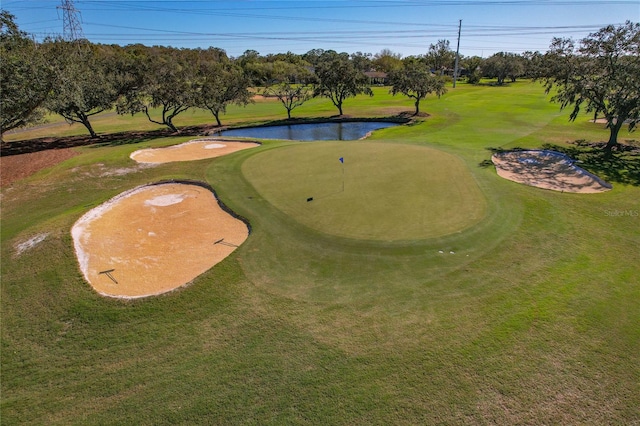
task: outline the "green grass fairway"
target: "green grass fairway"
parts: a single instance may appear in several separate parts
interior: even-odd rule
[[[192,138],[183,135],[121,144],[102,143],[75,149],[77,156],[1,188],[0,266],[1,424],[15,425],[640,425],[640,151],[640,133],[620,132],[629,149],[605,158],[573,140],[607,141],[606,126],[589,122],[592,114],[580,115],[573,124],[537,83],[519,82],[501,87],[460,84],[439,99],[429,97],[420,107],[431,115],[409,125],[380,130],[364,141],[303,143],[268,139],[261,146],[214,159],[141,166],[128,157],[134,150],[179,144]],[[147,183],[170,179],[203,181],[212,186],[224,204],[251,223],[251,235],[233,254],[186,286],[165,295],[130,301],[101,297],[84,280],[74,252],[71,226],[87,211],[122,192]],[[567,194],[518,184],[499,177],[489,161],[494,148],[542,148],[547,142],[572,151],[585,168],[613,184],[613,190],[599,194]],[[413,110],[411,99],[388,95],[389,88],[375,87],[375,97],[360,96],[345,103],[345,113],[356,117],[378,117]],[[230,109],[224,123],[247,124],[285,117],[283,108],[272,100]],[[110,114],[95,120],[99,132],[152,128],[144,116],[122,117]],[[294,110],[296,118],[335,115],[331,101],[317,98]],[[75,126],[62,125],[12,135],[26,139],[50,132],[82,132]],[[198,110],[179,116],[179,125],[211,123],[210,115]],[[344,157],[345,192],[339,158]]]
[[[459,158],[439,150],[413,145],[352,142],[316,142],[292,145],[263,152],[248,159],[242,169],[244,175],[265,199],[300,223],[323,233],[347,238],[385,241],[425,239],[450,234],[471,226],[481,220],[485,212],[485,200],[468,168]]]

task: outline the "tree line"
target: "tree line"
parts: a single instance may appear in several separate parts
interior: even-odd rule
[[[136,44],[127,46],[94,44],[84,39],[71,42],[51,37],[39,43],[17,27],[11,14],[3,10],[0,15],[0,67],[2,115],[0,133],[41,122],[47,111],[58,114],[68,121],[82,124],[92,137],[98,137],[91,124],[91,116],[113,109],[119,114],[144,114],[148,120],[178,132],[174,118],[193,107],[209,110],[219,126],[229,104],[248,105],[256,94],[275,98],[283,105],[289,119],[293,110],[311,98],[321,96],[329,99],[342,116],[344,100],[362,94],[373,96],[371,85],[375,82],[389,86],[392,94],[402,94],[414,102],[415,114],[420,113],[420,102],[430,94],[440,96],[446,92],[445,82],[453,78],[455,55],[446,39],[430,45],[425,55],[405,57],[386,48],[375,54],[358,52],[350,54],[331,50],[314,49],[302,55],[290,53],[260,55],[258,51],[248,50],[237,58],[229,57],[224,50],[215,47],[191,49]],[[522,77],[541,80],[547,91],[555,93],[552,100],[560,103],[561,107],[573,105],[572,120],[581,109],[605,115],[611,130],[609,145],[614,146],[621,123],[628,122],[632,130],[638,121],[640,89],[639,24],[628,22],[620,27],[608,26],[582,40],[577,48],[571,39],[553,39],[549,52],[497,53],[485,59],[476,56],[460,58],[461,78],[475,85],[483,78],[495,79],[498,86]]]

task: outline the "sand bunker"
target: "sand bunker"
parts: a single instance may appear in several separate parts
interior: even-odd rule
[[[499,176],[520,183],[541,188],[564,192],[581,193],[596,193],[610,190],[612,186],[598,177],[575,165],[572,159],[564,154],[552,151],[527,150],[529,151],[513,151],[494,154],[492,160]]]
[[[213,158],[221,156],[237,151],[255,147],[260,145],[260,143],[232,141],[216,139],[201,139],[194,140],[181,144],[164,148],[153,148],[138,150],[131,154],[130,158],[140,163],[146,163],[155,164],[179,161],[190,161],[209,158]]]
[[[121,194],[88,212],[77,221],[72,229],[74,244],[81,271],[95,290],[105,296],[124,298],[136,298],[164,293],[188,283],[225,258],[248,237],[249,230],[246,224],[222,209],[211,189],[199,184],[171,182],[139,187]]]

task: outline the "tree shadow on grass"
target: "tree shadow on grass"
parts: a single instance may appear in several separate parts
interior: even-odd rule
[[[517,147],[509,149],[498,148],[494,147],[486,147],[488,148],[484,148],[489,151],[493,154],[502,153],[502,152],[521,151],[525,149],[518,147]],[[494,166],[494,164],[491,159],[486,159],[481,162],[477,165],[481,168],[488,168]]]
[[[100,135],[96,138],[92,138],[88,135],[80,135],[64,137],[48,137],[8,142],[1,142],[0,147],[0,156],[6,156],[31,153],[52,149],[62,149],[82,146],[101,147],[135,144],[163,137],[180,136],[192,136],[197,137],[214,136],[219,132],[228,128],[225,126],[207,125],[183,126],[177,133],[167,129],[160,129],[148,131],[129,131]],[[401,124],[408,124],[416,122],[415,117],[409,117],[404,112],[393,116],[369,118],[357,118],[346,116],[342,116],[326,118],[298,118],[275,120],[259,124],[259,126],[270,126],[290,124],[359,121],[382,121],[395,122]]]
[[[552,144],[543,144],[541,149],[562,153],[574,160],[576,165],[610,183],[621,183],[640,187],[640,147],[632,141],[627,141],[618,144],[617,148],[610,152],[604,150],[606,143],[591,143],[580,139],[567,146],[563,146]],[[507,150],[490,147],[486,149],[494,153],[523,150],[521,148],[515,148]],[[492,160],[485,160],[479,163],[479,167],[486,168],[493,165]]]
[[[96,138],[92,138],[88,135],[80,135],[64,137],[50,137],[8,142],[3,142],[0,147],[1,156],[6,156],[30,153],[53,149],[60,149],[84,146],[99,147],[135,144],[163,137],[178,136],[200,136],[208,134],[212,127],[208,125],[194,126],[181,128],[179,133],[175,133],[168,129],[161,129],[149,131],[131,131],[100,135]]]
[[[619,143],[617,148],[609,153],[604,150],[605,143],[589,143],[583,140],[574,141],[570,146],[562,146],[551,144],[544,144],[543,149],[551,150],[563,153],[575,160],[577,165],[607,181],[631,185],[636,186],[640,186],[640,147],[633,145],[630,140],[626,143]]]

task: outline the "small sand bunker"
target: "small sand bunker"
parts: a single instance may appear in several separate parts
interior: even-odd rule
[[[581,193],[596,193],[610,190],[612,186],[589,172],[575,165],[572,159],[564,154],[553,151],[539,150],[529,150],[525,151],[513,151],[494,154],[492,160],[496,167],[497,174],[504,178],[520,183],[541,188],[564,192]]]
[[[248,237],[249,230],[246,224],[222,209],[211,189],[194,183],[175,183],[171,182],[139,187],[121,194],[88,212],[75,223],[71,231],[80,268],[86,279],[98,293],[106,296],[122,298],[137,298],[164,293],[188,283],[224,259]]]
[[[201,139],[199,140],[194,140],[181,144],[164,148],[153,148],[138,150],[131,154],[130,158],[140,163],[158,164],[163,163],[181,161],[190,161],[202,159],[219,157],[237,151],[251,148],[261,145],[258,143],[221,140],[217,139]]]
[[[42,242],[48,237],[49,233],[42,233],[34,236],[25,241],[19,243],[15,245],[15,255],[18,256],[25,252],[25,251],[29,250],[33,248]]]

